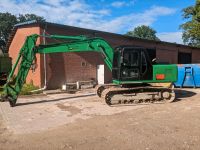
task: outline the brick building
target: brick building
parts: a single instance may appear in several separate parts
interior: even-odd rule
[[[19,51],[25,40],[26,36],[33,34],[43,34],[72,35],[85,35],[91,37],[101,37],[105,39],[113,48],[120,45],[131,45],[145,47],[150,51],[152,51],[153,56],[151,57],[156,57],[159,62],[168,63],[180,64],[185,63],[200,63],[200,49],[179,44],[157,41],[146,40],[130,37],[112,33],[104,32],[76,27],[57,24],[46,22],[36,22],[32,21],[21,24],[16,25],[13,30],[11,35],[7,46],[9,53],[12,58],[13,64],[17,57]],[[33,81],[34,85],[42,87],[46,84],[48,89],[59,88],[63,84],[70,82],[83,81],[93,79],[98,80],[97,75],[98,65],[104,64],[103,60],[100,54],[92,52],[83,52],[81,53],[57,53],[42,55],[44,54],[37,54],[37,68],[34,73],[30,71],[28,75],[27,82]],[[105,65],[104,78],[105,83],[111,82],[111,73]],[[53,42],[52,40],[43,38],[38,38],[37,44],[49,43]]]

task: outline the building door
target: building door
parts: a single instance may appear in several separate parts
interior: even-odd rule
[[[179,52],[178,55],[178,64],[191,64],[192,60],[192,56],[191,53],[189,53]]]
[[[97,68],[97,78],[98,84],[104,84],[104,65],[98,65]]]

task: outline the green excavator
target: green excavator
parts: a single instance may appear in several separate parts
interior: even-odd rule
[[[148,52],[145,48],[132,46],[120,46],[114,49],[102,38],[89,38],[85,36],[73,36],[49,35],[44,37],[59,40],[65,40],[65,42],[51,44],[45,45],[36,45],[37,38],[45,36],[34,34],[27,37],[25,42],[19,53],[18,57],[11,71],[6,84],[5,84],[3,93],[1,96],[1,101],[9,101],[11,107],[16,106],[17,99],[20,92],[30,69],[35,66],[37,53],[44,54],[50,53],[69,52],[97,52],[101,54],[105,63],[112,73],[113,84],[97,85],[97,95],[103,99],[108,105],[136,103],[150,103],[163,101],[164,102],[172,102],[175,98],[175,94],[173,88],[173,84],[171,84],[177,80],[177,66],[173,64],[157,64],[151,61],[149,57]],[[12,81],[15,72],[17,72],[14,85]],[[17,66],[19,66],[18,72],[16,70]]]

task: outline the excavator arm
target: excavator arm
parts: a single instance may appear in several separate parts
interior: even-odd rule
[[[29,71],[33,65],[35,60],[36,60],[36,55],[37,53],[44,54],[50,53],[67,52],[98,52],[102,54],[105,63],[111,71],[112,69],[113,54],[113,50],[111,46],[104,40],[100,38],[88,38],[84,36],[67,36],[55,35],[45,36],[46,38],[68,40],[68,42],[56,43],[57,44],[42,45],[36,46],[36,42],[38,38],[43,36],[41,35],[34,34],[27,37],[25,42],[19,53],[18,57],[11,71],[6,84],[5,84],[3,93],[1,96],[1,100],[4,101],[9,101],[12,108],[16,104],[19,93],[20,93]],[[13,84],[12,80],[14,76],[14,73],[16,73],[15,83]],[[19,67],[18,72],[16,69],[18,65]]]
[[[42,53],[44,54],[49,53],[68,52],[97,52],[101,53],[104,59],[104,61],[110,70],[112,70],[113,53],[113,49],[112,48],[104,39],[100,38],[92,38],[90,39],[85,37],[84,39],[83,36],[78,36],[82,38],[81,40],[77,40],[66,43],[61,43],[46,45],[40,45],[37,47],[36,48],[36,53]],[[48,36],[46,37],[53,38],[66,38],[63,36],[58,36],[54,35],[52,36]]]

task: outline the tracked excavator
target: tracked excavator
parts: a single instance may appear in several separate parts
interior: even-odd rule
[[[101,54],[105,63],[112,73],[113,84],[97,85],[97,94],[106,104],[111,105],[125,104],[136,103],[134,104],[143,103],[166,102],[172,102],[175,98],[175,94],[173,88],[172,82],[175,82],[177,79],[177,66],[173,64],[153,64],[149,57],[146,49],[141,47],[129,46],[120,46],[114,49],[108,44],[108,42],[101,38],[89,38],[85,36],[71,36],[51,35],[45,36],[47,38],[58,40],[65,40],[64,42],[44,45],[36,45],[36,42],[39,37],[44,37],[43,35],[34,34],[27,37],[23,46],[20,51],[17,59],[11,71],[6,84],[5,84],[3,93],[1,96],[1,101],[9,101],[11,107],[15,106],[17,101],[18,96],[20,92],[28,74],[29,70],[35,66],[37,53],[42,54],[52,53],[67,52],[97,52]],[[11,81],[15,72],[17,72],[14,85]]]

